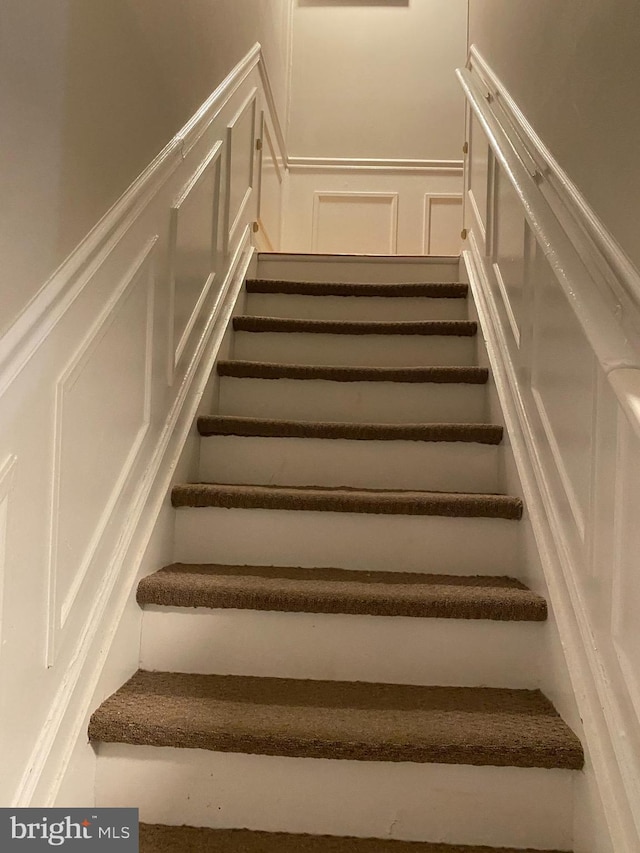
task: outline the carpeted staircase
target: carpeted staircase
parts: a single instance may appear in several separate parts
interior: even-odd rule
[[[403,267],[385,266],[379,283],[356,282],[358,264],[335,265],[336,282],[296,280],[323,277],[323,263],[292,259],[290,264],[261,262],[258,279],[248,281],[233,326],[232,356],[218,362],[218,412],[199,418],[201,482],[176,485],[171,496],[176,515],[176,562],[141,580],[136,597],[144,612],[140,670],[93,713],[89,733],[98,750],[98,805],[140,805],[143,853],[220,851],[254,853],[507,853],[529,849],[570,849],[572,775],[584,762],[580,743],[542,692],[546,601],[517,579],[522,570],[518,528],[523,510],[520,498],[499,493],[502,426],[486,422],[488,369],[477,365],[477,323],[470,321],[467,286],[455,281],[458,266],[444,260],[424,267],[425,281],[402,282]]]

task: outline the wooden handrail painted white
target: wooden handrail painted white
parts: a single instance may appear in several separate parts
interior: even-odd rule
[[[640,271],[635,267],[598,218],[574,183],[558,163],[474,44],[469,51],[468,65],[478,72],[487,88],[510,117],[515,132],[526,148],[525,155],[546,176],[550,176],[561,190],[565,199],[579,218],[581,227],[588,235],[615,275],[617,281],[635,307],[640,308]]]
[[[589,271],[554,214],[540,193],[537,182],[544,179],[538,174],[534,177],[493,112],[487,105],[487,98],[467,68],[455,71],[470,106],[481,125],[497,160],[509,179],[522,205],[525,216],[551,268],[564,291],[599,362],[607,376],[614,371],[631,369],[640,370],[640,354],[627,338],[616,317],[612,314],[606,301],[594,285]]]

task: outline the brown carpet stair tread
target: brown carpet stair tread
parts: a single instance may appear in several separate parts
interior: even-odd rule
[[[383,423],[358,423],[284,420],[218,415],[207,415],[198,417],[198,429],[201,436],[230,435],[252,437],[290,437],[305,438],[390,441],[395,440],[421,441],[464,442],[499,445],[503,437],[503,426],[490,424],[430,423],[401,424]]]
[[[321,296],[362,297],[418,297],[441,298],[466,298],[468,293],[468,285],[463,283],[387,283],[383,284],[367,283],[303,282],[253,279],[246,282],[247,293],[262,293]]]
[[[344,335],[381,335],[458,336],[471,337],[477,335],[477,323],[469,321],[336,321],[305,319],[287,319],[264,316],[238,316],[233,319],[233,330],[255,333],[302,333]]]
[[[92,741],[114,742],[163,747],[194,748],[224,752],[329,759],[580,769],[584,761],[580,742],[540,691],[491,688],[439,687],[222,675],[208,675],[139,671],[99,707],[90,720],[89,735]]]
[[[140,853],[561,853],[557,851],[526,850],[511,848],[498,848],[479,846],[436,844],[386,839],[362,838],[255,831],[243,829],[214,829],[203,827],[158,825],[140,823]]]
[[[544,621],[547,616],[546,600],[516,580],[508,577],[431,575],[415,573],[350,570],[343,569],[260,566],[232,566],[209,564],[185,564],[175,563],[142,579],[137,588],[138,604],[172,607],[228,608],[269,611],[442,618],[487,619],[503,621]]]
[[[321,380],[344,382],[371,381],[384,381],[414,383],[451,383],[484,384],[488,381],[488,369],[473,366],[417,367],[362,367],[288,364],[273,362],[262,362],[243,360],[220,360],[217,364],[217,371],[220,376],[239,378]]]
[[[516,520],[522,517],[522,503],[519,498],[500,494],[490,494],[349,488],[345,487],[335,488],[314,486],[245,485],[206,483],[177,484],[172,490],[172,503],[174,507],[204,508],[209,507],[365,513],[379,514],[498,518]]]

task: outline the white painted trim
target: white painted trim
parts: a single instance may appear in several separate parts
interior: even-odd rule
[[[361,171],[406,174],[424,173],[450,175],[463,175],[463,160],[426,160],[355,158],[335,158],[288,156],[288,167],[290,172],[315,171],[323,172],[330,171]]]
[[[255,151],[257,96],[257,88],[254,88],[250,93],[227,126],[226,133],[226,189],[224,243],[224,254],[227,254],[253,191],[255,176]],[[232,224],[230,220],[231,216],[230,201],[232,177],[233,135],[236,126],[250,107],[252,111],[249,158],[250,168],[248,185]]]
[[[169,298],[168,325],[168,383],[173,384],[175,371],[180,361],[203,305],[215,280],[220,259],[218,258],[219,206],[221,186],[221,157],[224,143],[218,141],[213,147],[180,192],[170,209],[170,242],[168,254]],[[216,170],[213,195],[211,199],[212,220],[211,239],[211,268],[200,294],[177,344],[175,340],[175,315],[177,244],[180,209],[191,193],[208,172],[215,164]]]
[[[74,659],[62,679],[46,722],[41,731],[12,803],[13,808],[32,806],[32,798],[53,750],[57,747],[60,751],[55,763],[56,773],[45,802],[38,805],[50,806],[54,803],[77,740],[86,719],[87,709],[95,691],[138,570],[138,564],[168,490],[183,447],[195,416],[253,254],[250,242],[251,230],[247,227],[232,259],[215,306],[212,310],[176,399],[164,425],[161,439],[156,447],[150,464],[131,502],[132,506],[116,552],[96,592],[93,605],[87,616]],[[73,734],[59,745],[58,737],[63,721],[70,709],[74,716]]]
[[[462,213],[463,199],[463,193],[426,193],[424,197],[423,243],[423,251],[425,255],[429,255],[431,246],[431,230],[432,208],[434,200],[449,200],[459,202]]]
[[[515,367],[508,357],[508,342],[499,320],[499,314],[483,264],[481,251],[472,231],[469,236],[469,249],[462,253],[487,349],[492,374],[501,404],[506,426],[522,483],[525,500],[544,569],[551,605],[555,615],[587,741],[588,759],[593,765],[599,792],[608,820],[608,826],[616,853],[635,853],[640,847],[640,828],[634,825],[634,803],[638,802],[634,788],[639,777],[638,759],[623,743],[618,750],[615,743],[625,727],[594,643],[588,617],[575,582],[580,572],[574,561],[553,497],[553,489],[542,463],[535,430],[528,416]]]
[[[320,206],[322,200],[336,198],[349,199],[386,199],[390,201],[389,248],[385,255],[393,255],[397,249],[398,227],[398,207],[399,193],[395,192],[318,191],[313,194],[312,231],[312,249],[317,250]]]
[[[261,110],[260,125],[260,133],[261,147],[259,161],[259,166],[257,208],[257,221],[265,241],[268,248],[273,249],[274,244],[266,227],[262,215],[262,183],[263,165],[265,153],[268,150],[276,172],[276,176],[281,188],[285,177],[284,165],[279,158],[269,130],[269,126],[267,121],[265,112]]]
[[[145,245],[88,333],[61,373],[56,388],[54,439],[54,467],[51,478],[52,488],[49,543],[47,645],[46,660],[48,668],[54,665],[58,634],[62,630],[112,514],[113,509],[131,473],[150,424],[152,348],[154,289],[154,251],[158,240],[157,235]],[[60,509],[61,463],[65,393],[71,388],[94,350],[115,320],[119,311],[133,292],[134,288],[142,279],[146,279],[147,302],[145,338],[145,381],[143,419],[78,567],[75,578],[64,601],[59,601],[56,582],[58,567],[58,529]]]

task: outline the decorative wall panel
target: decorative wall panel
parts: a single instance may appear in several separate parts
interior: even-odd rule
[[[174,371],[184,351],[195,322],[200,313],[200,309],[213,285],[220,260],[218,248],[219,232],[219,215],[222,143],[218,142],[212,149],[183,189],[171,208],[170,215],[169,280],[170,293],[169,364],[169,382],[173,380]]]
[[[313,252],[326,253],[395,254],[397,245],[398,211],[398,193],[386,193],[316,192],[314,197],[313,220]]]
[[[133,265],[114,296],[67,365],[58,382],[56,396],[54,485],[51,522],[49,643],[48,663],[53,664],[58,634],[64,627],[81,587],[90,571],[92,560],[118,497],[130,473],[149,426],[150,412],[154,286],[154,237]]]

